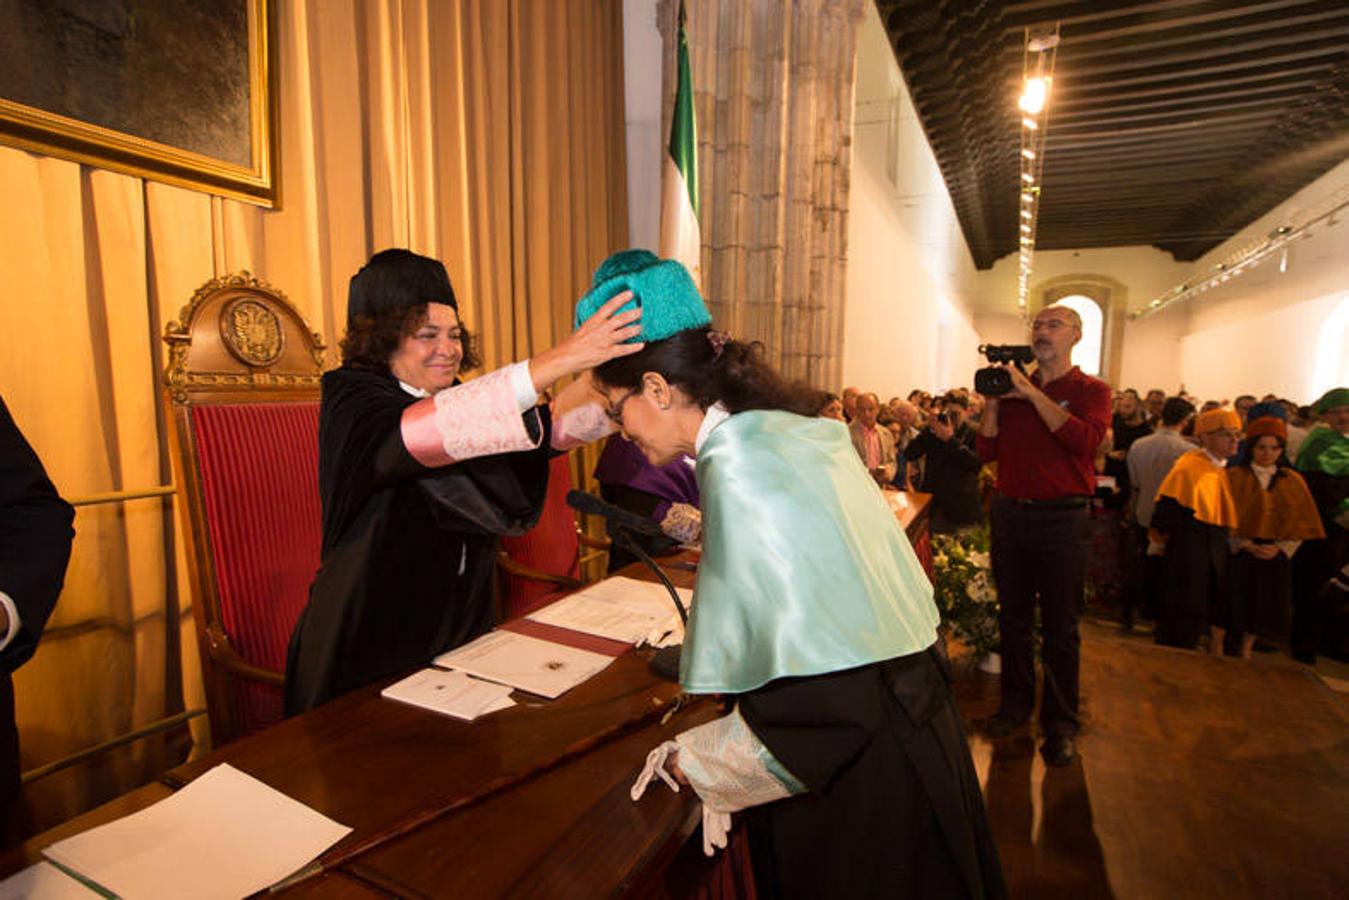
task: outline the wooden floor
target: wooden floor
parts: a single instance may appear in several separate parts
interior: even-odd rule
[[[1250,662],[1158,647],[1138,636],[1126,636],[1103,624],[1084,624],[1082,650],[1083,731],[1079,740],[1080,758],[1065,768],[1046,769],[1030,729],[995,742],[972,735],[971,744],[1012,898],[1118,898],[1136,900],[1171,898],[1313,898],[1346,896],[1349,889],[1349,717],[1345,695],[1337,695],[1309,671],[1257,658]],[[957,695],[967,721],[993,712],[997,702],[998,678],[973,671],[958,678]]]

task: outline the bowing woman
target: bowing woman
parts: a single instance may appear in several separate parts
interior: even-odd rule
[[[613,419],[655,466],[687,455],[694,458],[703,514],[703,549],[681,664],[681,685],[692,694],[723,694],[734,703],[729,715],[684,733],[653,751],[632,793],[636,800],[654,776],[691,785],[703,802],[705,851],[724,845],[731,814],[743,810],[758,891],[764,896],[841,896],[1002,897],[1005,891],[978,784],[936,644],[938,615],[929,584],[902,529],[857,455],[845,425],[814,416],[821,404],[817,392],[787,384],[760,358],[760,348],[711,331],[709,313],[683,266],[642,251],[625,251],[605,261],[576,312],[581,329],[609,308],[610,299],[629,289],[641,306],[643,351],[599,365],[592,375]]]
[[[362,685],[429,662],[435,655],[480,636],[496,624],[491,580],[498,536],[523,533],[537,523],[546,491],[550,455],[607,434],[612,430],[600,407],[584,378],[562,391],[549,409],[538,398],[555,380],[640,349],[640,344],[622,342],[638,334],[637,311],[613,314],[626,298],[618,298],[562,343],[531,358],[461,384],[459,374],[477,363],[443,264],[398,248],[378,253],[350,280],[347,334],[342,343],[342,366],[323,376],[319,428],[319,484],[323,517],[321,563],[306,607],[292,634],[286,670],[286,711],[293,715]]]

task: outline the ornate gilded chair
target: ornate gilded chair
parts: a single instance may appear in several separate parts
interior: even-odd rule
[[[195,618],[213,740],[216,746],[281,719],[283,674],[289,636],[306,600],[320,557],[321,513],[317,479],[319,389],[324,347],[319,337],[281,293],[245,271],[203,284],[164,333],[168,354],[166,400]]]

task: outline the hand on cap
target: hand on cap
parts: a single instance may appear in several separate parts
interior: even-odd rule
[[[641,334],[640,307],[618,313],[619,308],[631,300],[632,292],[623,292],[606,302],[569,337],[554,347],[539,354],[530,361],[530,370],[536,389],[541,390],[561,378],[587,370],[615,358],[638,352],[645,346],[642,342],[623,343]]]

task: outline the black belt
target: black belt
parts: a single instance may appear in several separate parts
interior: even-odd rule
[[[1059,498],[1045,499],[1013,498],[1005,498],[1022,507],[1046,509],[1068,509],[1085,508],[1090,505],[1091,498],[1087,496],[1072,496]]]

